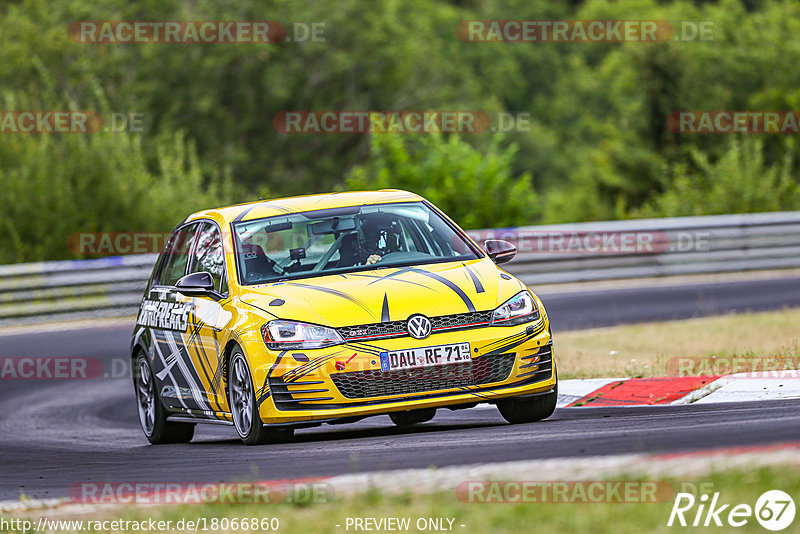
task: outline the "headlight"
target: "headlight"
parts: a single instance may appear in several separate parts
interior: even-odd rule
[[[492,318],[492,325],[503,326],[511,326],[537,320],[540,318],[539,311],[531,294],[527,291],[522,291],[494,310]]]
[[[343,339],[335,329],[323,326],[286,320],[274,320],[265,324],[262,328],[262,335],[268,349],[273,350],[314,349],[323,348],[343,343]]]

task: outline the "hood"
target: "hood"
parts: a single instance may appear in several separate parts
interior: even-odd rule
[[[491,310],[525,287],[515,278],[505,275],[501,278],[501,272],[490,259],[480,259],[463,262],[452,262],[418,266],[378,269],[345,274],[321,276],[247,287],[240,299],[282,319],[295,320],[337,327],[407,319],[415,313],[435,316]],[[271,305],[276,299],[284,300],[282,305]]]

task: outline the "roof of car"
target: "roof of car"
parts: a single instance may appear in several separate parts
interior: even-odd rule
[[[265,200],[196,212],[187,218],[187,221],[196,219],[216,216],[228,222],[235,222],[287,214],[351,206],[400,202],[418,201],[423,200],[419,195],[405,191],[393,189],[389,190],[346,192],[309,195]]]

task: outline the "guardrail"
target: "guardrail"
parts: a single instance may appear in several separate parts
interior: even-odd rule
[[[504,267],[530,285],[590,281],[800,267],[800,212],[774,212],[769,213],[596,222],[470,231],[470,235],[479,240],[494,238],[512,241],[519,249],[517,257]],[[73,260],[0,266],[0,325],[60,320],[134,315],[156,258],[155,253],[86,260]]]
[[[772,212],[768,213],[631,220],[522,227],[497,230],[469,231],[476,239],[496,238],[511,241],[520,249],[516,257],[508,266],[508,270],[529,285],[651,277],[800,267],[800,212]]]
[[[0,266],[0,326],[21,323],[135,315],[147,281],[157,257],[156,253],[85,260],[72,260],[8,265]]]

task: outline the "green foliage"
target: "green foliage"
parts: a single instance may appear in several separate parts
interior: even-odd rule
[[[234,196],[232,182],[227,175],[203,175],[193,145],[181,132],[159,137],[154,169],[149,169],[139,136],[125,133],[64,134],[60,136],[15,134],[4,136],[0,149],[2,194],[0,198],[0,232],[4,237],[0,255],[0,263],[6,263],[75,257],[68,247],[70,235],[81,232],[115,231],[151,233],[168,231],[193,211],[231,201]]]
[[[447,138],[440,134],[402,135],[376,134],[372,136],[369,164],[353,168],[345,181],[348,189],[373,189],[396,188],[412,191],[425,197],[442,209],[459,224],[467,228],[483,228],[495,226],[517,226],[536,220],[539,212],[539,202],[531,184],[530,175],[513,176],[511,166],[517,149],[515,145],[501,149],[502,136],[497,135],[485,151],[477,150],[454,134]]]
[[[162,0],[60,0],[22,0],[0,4],[0,102],[3,110],[64,109],[147,114],[146,129],[142,133],[76,135],[0,134],[3,224],[0,262],[65,258],[62,233],[107,229],[164,231],[195,208],[262,196],[302,194],[352,187],[404,187],[427,195],[466,227],[779,209],[800,209],[798,145],[779,135],[737,136],[673,133],[667,127],[666,116],[678,110],[800,110],[800,3],[792,0],[693,2],[686,0],[591,0],[571,2],[412,0],[241,0],[237,2]],[[434,136],[343,134],[284,134],[271,123],[278,112],[293,110],[469,110],[531,114],[531,129],[506,132],[502,139],[488,132],[447,139]],[[258,20],[279,20],[292,32],[294,23],[324,23],[323,41],[270,44],[92,44],[72,42],[66,30],[72,22],[86,20]],[[457,23],[476,19],[577,20],[651,20],[711,22],[713,41],[649,43],[465,43],[456,38]]]
[[[788,149],[782,161],[770,165],[765,160],[762,139],[747,139],[743,142],[733,137],[727,151],[715,161],[711,162],[706,154],[696,149],[692,149],[690,164],[676,162],[668,169],[672,184],[668,190],[654,198],[635,215],[646,216],[670,216],[771,211],[797,209],[800,204],[800,186],[792,176],[793,162],[792,158],[793,150]]]
[[[800,29],[800,3],[785,1],[764,2],[757,11],[748,12],[739,1],[729,0],[697,6],[686,2],[657,3],[646,0],[634,0],[623,2],[585,2],[575,19],[630,19],[710,22],[713,26],[713,41],[613,44],[601,52],[589,46],[572,54],[570,71],[556,90],[546,121],[560,134],[559,150],[569,164],[560,163],[554,170],[560,184],[547,189],[544,222],[608,219],[648,215],[669,216],[800,208],[800,199],[794,192],[799,184],[797,146],[779,135],[759,135],[759,141],[709,134],[679,134],[668,131],[666,117],[675,110],[793,110],[800,104],[800,73],[789,66],[800,61],[800,49],[795,36]]]

